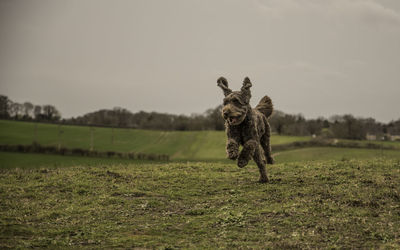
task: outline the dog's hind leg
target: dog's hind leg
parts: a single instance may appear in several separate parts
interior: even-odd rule
[[[268,123],[266,123],[266,130],[265,134],[261,137],[260,142],[264,152],[267,162],[267,164],[273,164],[274,162],[274,160],[271,154],[270,136],[270,128]]]
[[[257,145],[257,147],[254,153],[253,158],[257,165],[260,173],[260,177],[259,181],[260,183],[264,183],[268,182],[267,172],[266,170],[265,163],[265,159],[263,155],[263,149],[259,146],[261,145]]]

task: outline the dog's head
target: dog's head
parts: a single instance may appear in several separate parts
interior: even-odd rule
[[[232,91],[228,86],[228,82],[224,77],[220,77],[217,81],[219,87],[223,90],[225,97],[223,101],[222,115],[225,120],[231,125],[238,125],[243,122],[250,107],[249,102],[251,97],[250,88],[252,85],[249,78],[247,77],[244,79],[243,84],[241,91]]]

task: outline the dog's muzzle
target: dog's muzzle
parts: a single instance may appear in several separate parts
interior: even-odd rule
[[[223,110],[222,115],[224,119],[225,120],[231,125],[236,125],[240,124],[243,120],[244,118],[244,114],[239,112],[231,112],[228,108],[227,110]]]

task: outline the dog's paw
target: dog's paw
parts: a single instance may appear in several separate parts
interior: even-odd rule
[[[273,157],[267,157],[267,164],[271,164],[271,165],[275,163],[273,162],[275,162]]]
[[[245,167],[248,163],[250,159],[249,159],[245,157],[239,157],[237,164],[239,168],[241,168]]]
[[[268,183],[269,181],[270,180],[266,177],[260,177],[258,182],[261,183]]]
[[[240,153],[238,158],[238,162],[237,163],[238,167],[242,168],[248,164],[248,163],[251,159],[251,151],[250,153],[248,149],[247,151],[245,147]]]
[[[239,147],[238,143],[234,140],[233,139],[229,139],[227,143],[226,149],[227,155],[228,158],[232,160],[236,160],[238,158],[239,154]]]
[[[228,152],[227,150],[227,155],[229,159],[234,160],[236,160],[237,159],[239,155],[238,150],[229,150]]]

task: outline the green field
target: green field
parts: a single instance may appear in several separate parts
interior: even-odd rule
[[[354,143],[359,145],[364,146],[368,144],[373,144],[385,147],[392,147],[396,149],[400,149],[400,142],[398,141],[377,141],[359,140],[349,140],[341,139],[337,141],[339,142],[350,143]]]
[[[208,160],[225,159],[225,143],[226,137],[224,131],[158,131],[127,129],[121,129],[101,128],[95,127],[93,134],[94,149],[100,151],[106,151],[110,150],[120,152],[134,152],[164,154],[170,155],[172,159]],[[37,123],[36,137],[35,134],[35,123],[10,121],[0,120],[0,144],[31,144],[35,138],[37,142],[43,145],[52,145],[57,146],[60,142],[63,147],[90,149],[90,127],[78,126],[60,126],[49,124]],[[310,137],[278,136],[272,136],[272,145],[284,144],[296,141],[301,141],[310,140]],[[59,138],[59,130],[64,131]]]
[[[17,153],[11,152],[0,152],[0,169],[9,168],[36,168],[45,167],[47,168],[68,167],[80,165],[81,166],[115,165],[141,164],[145,162],[148,164],[152,164],[152,161],[145,161],[124,159],[112,158],[97,158],[91,157],[71,156],[67,156],[43,154]]]
[[[369,159],[382,158],[395,159],[400,160],[400,150],[379,150],[369,149],[347,148],[321,147],[314,147],[312,148],[304,148],[285,151],[279,152],[275,154],[275,160],[280,163],[293,162],[309,161],[318,160],[339,160],[362,159]]]
[[[80,165],[94,166],[99,165],[118,165],[150,163],[149,162],[135,160],[111,158],[96,158],[73,156],[47,155],[37,154],[26,154],[18,153],[0,152],[0,168],[16,168],[14,167],[25,168],[52,167],[66,167]],[[400,160],[400,153],[396,150],[384,150],[362,149],[336,148],[327,147],[323,148],[304,148],[279,152],[274,155],[276,163],[298,162],[324,160],[335,160],[366,159],[383,158]],[[217,160],[201,160],[207,162],[215,162],[224,163],[234,168],[236,167],[235,162],[227,159],[219,159]],[[249,163],[254,165],[254,161]],[[182,160],[174,160],[177,161],[184,161]]]
[[[200,163],[192,162],[182,163],[80,166],[52,169],[13,169],[0,171],[0,235],[0,248],[135,248],[156,248],[163,249],[186,248],[272,248],[276,249],[299,248],[386,248],[399,249],[400,242],[400,161],[377,159],[375,160],[326,161],[280,164],[269,168],[271,182],[267,184],[257,184],[258,170],[252,166],[242,169],[221,163]]]
[[[400,150],[323,147],[300,148],[273,153],[277,164],[266,166],[271,181],[267,184],[258,184],[258,171],[253,161],[245,169],[239,169],[234,162],[225,159],[225,136],[223,132],[210,131],[172,132],[125,129],[94,128],[94,149],[101,151],[139,152],[171,155],[172,162],[156,162],[109,158],[98,158],[52,155],[0,152],[0,248],[85,248],[96,249],[100,248],[191,249],[237,248],[241,249],[336,248],[355,249],[384,248],[400,249]],[[88,149],[90,144],[90,127],[61,126],[63,133],[58,137],[59,126],[47,124],[38,124],[36,138],[41,145],[56,145],[60,142],[64,147]],[[30,144],[34,139],[34,123],[0,121],[0,144]],[[280,145],[298,141],[308,141],[310,137],[293,137],[272,135],[272,145]],[[399,143],[389,143],[397,147]],[[361,144],[370,142],[357,141]]]

